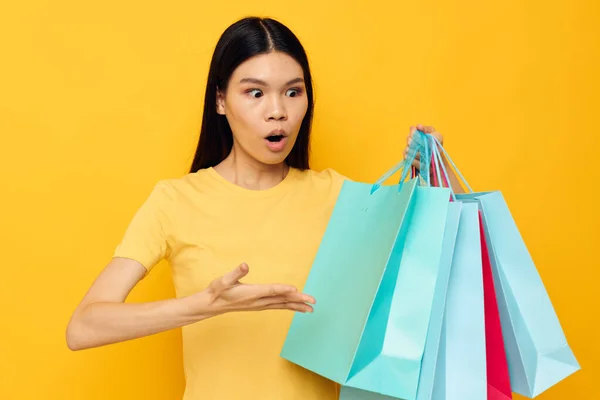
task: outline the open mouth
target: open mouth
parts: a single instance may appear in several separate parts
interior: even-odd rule
[[[274,132],[265,138],[268,149],[273,152],[280,152],[285,150],[287,141],[288,139],[285,132],[274,131]]]
[[[266,139],[270,142],[275,143],[279,142],[285,137],[282,135],[271,135],[273,136],[268,136]]]

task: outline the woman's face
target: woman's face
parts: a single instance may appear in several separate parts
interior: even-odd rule
[[[233,133],[235,152],[242,151],[259,162],[270,165],[282,163],[293,148],[303,119],[307,111],[308,103],[302,68],[293,58],[282,52],[271,52],[248,59],[235,70],[230,79],[226,93],[217,93],[217,112],[226,116]]]

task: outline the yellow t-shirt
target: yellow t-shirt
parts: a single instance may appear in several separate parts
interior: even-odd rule
[[[178,178],[159,181],[148,198],[136,213],[113,255],[137,260],[149,270],[164,257],[171,266],[177,296],[185,296],[203,290],[213,279],[223,275],[243,262],[248,262],[250,273],[242,281],[248,283],[280,283],[291,284],[302,290],[345,177],[330,169],[321,172],[292,169],[281,183],[267,190],[249,190],[227,181],[211,167]],[[185,400],[235,400],[246,399],[269,400],[333,400],[338,398],[338,385],[279,357],[293,315],[293,311],[270,311],[228,313],[183,327],[184,370],[186,379]]]

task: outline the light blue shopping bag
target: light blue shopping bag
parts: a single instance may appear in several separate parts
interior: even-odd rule
[[[473,203],[462,204],[462,209],[449,282],[440,347],[438,355],[433,395],[432,400],[484,400],[488,398],[487,391],[485,324],[481,245],[478,206]]]
[[[425,348],[423,356],[416,400],[431,400],[433,394],[435,377],[438,372],[438,355],[445,307],[449,280],[450,276],[462,207],[461,203],[450,203],[448,211],[443,241],[440,263],[432,308],[431,317],[427,333]],[[358,389],[342,385],[339,400],[388,400],[394,398],[373,392]]]
[[[504,198],[499,191],[474,193],[441,145],[434,146],[434,155],[439,147],[443,152],[471,193],[456,195],[457,201],[477,203],[482,212],[484,230],[491,262],[508,365],[512,392],[533,398],[581,369],[567,341],[560,323],[537,269]]]
[[[344,183],[303,291],[316,297],[317,302],[313,314],[295,314],[281,353],[282,357],[342,385],[400,398],[415,399],[441,259],[450,193],[448,189],[417,186],[418,178],[396,185],[381,184],[394,170],[384,175],[375,185],[348,181]],[[404,161],[396,169],[409,165]]]
[[[533,398],[581,369],[567,341],[556,313],[538,272],[505,201],[499,191],[476,197],[483,211],[483,220],[491,258],[492,270],[497,289],[499,310],[506,348],[512,391]]]

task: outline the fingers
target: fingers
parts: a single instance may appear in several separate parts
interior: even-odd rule
[[[405,155],[406,159],[408,157],[408,153],[414,140],[414,136],[417,130],[418,130],[425,133],[432,133],[436,130],[432,127],[427,127],[420,124],[416,125],[418,126],[411,126],[410,129],[409,134],[407,138],[407,146],[405,151]]]
[[[262,297],[269,298],[276,298],[282,297],[291,302],[298,302],[314,304],[317,302],[312,296],[296,291],[298,290],[294,287],[286,285],[279,285],[275,284],[273,285],[267,285],[273,287],[269,290],[265,291],[265,293],[269,293]]]
[[[427,134],[431,134],[433,136],[442,144],[443,144],[443,136],[438,132],[436,130],[433,126],[425,126],[421,124],[417,124],[417,129]]]
[[[411,126],[407,140],[407,145],[404,151],[404,160],[408,159],[411,154],[411,150],[415,150],[411,146],[414,139],[414,135],[416,132],[418,130],[426,134],[429,134],[433,136],[438,140],[441,145],[443,145],[443,137],[440,133],[436,131],[434,127],[430,126],[425,126],[421,124],[417,124],[416,126]],[[415,159],[412,164],[415,168],[420,169],[420,156],[417,152]]]
[[[247,275],[249,271],[249,267],[246,263],[242,263],[237,267],[233,270],[223,276],[212,281],[208,288],[208,289],[214,296],[218,296],[224,290],[238,284],[240,279]]]
[[[291,295],[298,292],[294,286],[281,284],[271,284],[269,285],[260,285],[261,287],[257,290],[256,294],[257,298],[268,297],[273,297]]]
[[[409,159],[412,154],[411,155],[411,151],[416,151],[416,150],[411,148],[409,143],[409,145],[405,148],[404,153],[404,158],[405,160]],[[420,154],[418,151],[414,156],[414,161],[413,159],[412,165],[415,166],[415,162],[419,163],[420,158]]]
[[[255,302],[255,307],[262,308],[278,304],[280,305],[283,304],[304,304],[310,307],[310,305],[306,304],[308,302],[305,295],[304,297],[302,294],[294,294],[287,296],[280,296],[266,297],[259,299]]]
[[[416,133],[416,128],[415,126],[411,126],[409,132],[409,134],[407,138],[407,145],[411,146],[410,145],[412,142],[415,131]]]
[[[248,284],[243,286],[247,293],[247,298],[258,299],[266,297],[270,297],[285,296],[298,291],[294,286],[282,284]]]
[[[425,133],[430,134],[436,131],[434,127],[430,126],[425,126],[421,124],[417,124],[417,129]]]
[[[313,312],[313,308],[311,304],[315,304],[314,298],[311,296],[296,292],[292,292],[284,295],[269,296],[257,299],[252,309],[261,310],[284,309],[302,312]]]
[[[407,146],[405,147],[404,154],[404,158],[405,160],[409,158],[412,154],[410,152],[415,150],[411,147],[413,140],[414,134],[416,131],[416,127],[412,126],[411,125],[409,134],[407,138]]]
[[[281,303],[275,303],[267,305],[261,308],[261,310],[272,310],[276,309],[287,310],[291,310],[301,312],[313,312],[314,310],[312,306],[303,303],[289,302],[283,302]]]
[[[222,284],[226,287],[230,287],[238,283],[239,280],[248,274],[249,268],[246,263],[242,263],[232,271],[223,276],[221,280]]]
[[[262,304],[272,303],[289,302],[296,302],[305,303],[316,304],[316,300],[311,296],[300,292],[294,291],[296,292],[291,292],[279,294],[274,296],[267,296],[261,297],[258,301]]]

